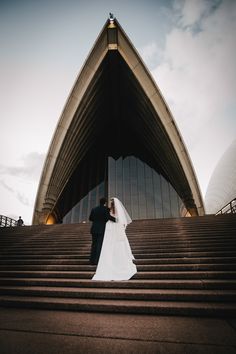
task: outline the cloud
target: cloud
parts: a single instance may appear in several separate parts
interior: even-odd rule
[[[0,179],[0,185],[7,190],[12,193],[16,192],[2,179],[1,181]]]
[[[17,191],[17,187],[16,189],[14,189],[7,183],[2,179],[0,181],[0,186],[2,186],[5,190],[5,191],[9,192],[9,193],[14,195],[20,203],[26,206],[32,206],[32,202],[30,202],[28,197],[24,194]]]
[[[7,210],[11,210],[13,208],[26,209],[24,208],[32,209],[33,205],[33,200],[35,196],[35,192],[37,188],[38,181],[40,176],[45,155],[36,152],[32,152],[22,157],[22,158],[19,162],[22,164],[18,166],[12,166],[0,165],[0,176],[5,176],[0,181],[0,186],[2,187],[1,196],[2,194],[1,201],[2,213],[7,213]],[[14,198],[14,201],[11,199]]]
[[[6,174],[12,176],[16,176],[25,178],[31,180],[38,180],[41,172],[42,170],[42,166],[45,158],[45,154],[41,154],[36,152],[33,152],[26,155],[21,159],[22,163],[20,166],[5,166],[1,165],[0,168],[0,173],[2,174]]]
[[[179,24],[184,27],[193,26],[194,26],[201,23],[202,19],[206,16],[218,6],[220,2],[220,0],[183,0],[181,1],[175,1],[174,6],[176,11],[179,18]]]
[[[155,67],[160,61],[160,58],[161,60],[163,54],[161,50],[157,45],[155,42],[150,42],[152,43],[149,43],[145,46],[139,49],[139,52],[141,56],[144,61],[148,66],[151,69]]]
[[[17,198],[20,202],[22,204],[26,206],[32,206],[32,204],[30,203],[28,198],[23,194],[18,192],[17,194]]]
[[[235,56],[236,52],[235,36],[236,30],[236,1],[210,2],[219,5],[214,7],[207,0],[208,10],[202,1],[185,1],[176,11],[177,24],[167,35],[163,56],[163,62],[151,71],[171,109],[186,143],[194,165],[197,171],[203,192],[205,190],[211,174],[220,157],[236,136],[235,104],[236,82]],[[195,28],[197,22],[201,24],[201,30],[196,33]],[[191,8],[186,3],[193,3],[200,8]]]

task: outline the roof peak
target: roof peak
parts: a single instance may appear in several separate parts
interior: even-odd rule
[[[115,18],[113,13],[110,12],[109,15],[109,24],[108,28],[115,28],[116,27],[114,21],[115,23]]]
[[[115,19],[114,14],[110,12],[109,15],[109,19],[110,21],[114,21]]]

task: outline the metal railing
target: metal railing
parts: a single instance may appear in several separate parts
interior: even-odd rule
[[[216,215],[227,214],[232,213],[236,213],[236,198],[235,198],[228,203],[215,214]]]
[[[2,215],[0,215],[0,227],[13,227],[17,225],[17,221],[9,217]]]

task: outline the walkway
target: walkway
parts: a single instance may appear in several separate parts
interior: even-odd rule
[[[107,354],[134,354],[142,353],[150,354],[236,354],[236,319],[193,318],[189,317],[159,316],[112,314],[76,312],[23,309],[12,309],[0,308],[0,354],[7,354]]]

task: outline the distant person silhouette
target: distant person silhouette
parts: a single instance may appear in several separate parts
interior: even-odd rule
[[[17,226],[23,226],[24,224],[24,222],[22,218],[21,217],[20,215],[19,218],[17,221]]]

